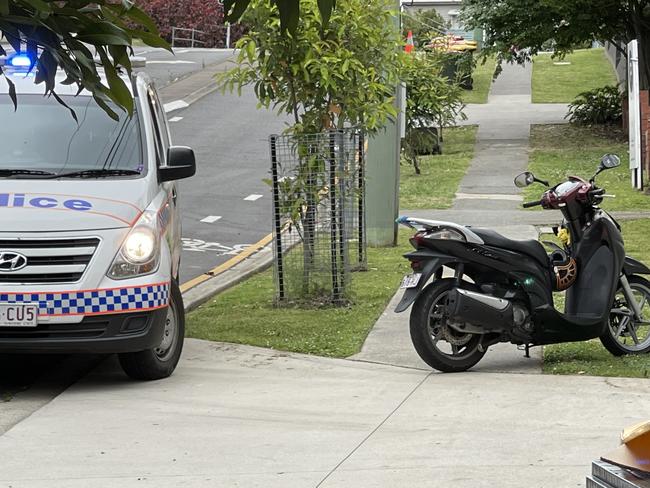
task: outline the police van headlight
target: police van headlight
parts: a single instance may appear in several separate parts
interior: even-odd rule
[[[126,237],[109,270],[108,277],[115,279],[123,279],[137,277],[155,272],[158,268],[160,253],[160,235],[156,212],[146,210]]]

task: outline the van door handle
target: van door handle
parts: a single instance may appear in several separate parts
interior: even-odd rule
[[[178,196],[178,194],[176,189],[175,186],[172,190],[172,200],[174,204],[176,204]]]

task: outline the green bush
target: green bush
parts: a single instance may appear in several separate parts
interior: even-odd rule
[[[619,123],[622,118],[622,98],[617,86],[609,86],[604,87],[581,93],[569,106],[569,111],[566,117],[573,123],[581,125],[614,124]]]

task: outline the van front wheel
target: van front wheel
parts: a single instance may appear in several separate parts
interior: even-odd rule
[[[183,346],[185,327],[184,307],[181,293],[177,284],[172,280],[170,302],[168,307],[163,334],[160,343],[155,348],[139,352],[119,354],[119,359],[121,366],[127,375],[136,380],[156,380],[169,377],[174,371],[179,361]]]

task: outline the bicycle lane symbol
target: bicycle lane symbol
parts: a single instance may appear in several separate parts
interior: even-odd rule
[[[199,239],[187,238],[183,238],[182,241],[184,251],[190,252],[207,253],[219,256],[225,256],[229,255],[234,256],[238,255],[246,249],[250,247],[250,244],[238,244],[233,246],[229,246],[216,242],[207,242]]]

